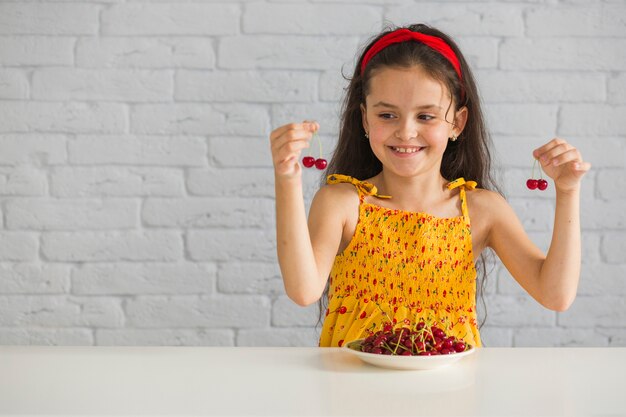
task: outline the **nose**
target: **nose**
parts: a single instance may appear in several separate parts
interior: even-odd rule
[[[417,124],[413,120],[405,119],[399,124],[395,134],[396,137],[404,141],[409,141],[409,140],[417,138],[419,131]]]

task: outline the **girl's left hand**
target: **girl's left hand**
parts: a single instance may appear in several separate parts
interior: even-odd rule
[[[572,191],[579,187],[581,179],[587,171],[591,168],[591,164],[583,161],[580,152],[574,147],[561,138],[554,138],[549,142],[533,151],[533,155],[540,163],[542,168],[547,175],[554,180],[556,189],[562,191]]]

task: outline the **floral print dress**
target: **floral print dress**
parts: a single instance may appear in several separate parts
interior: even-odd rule
[[[328,176],[327,183],[350,183],[355,185],[360,198],[358,223],[352,240],[341,254],[337,255],[329,277],[328,305],[319,341],[321,347],[337,347],[353,340],[366,337],[378,331],[405,326],[411,327],[420,320],[440,326],[448,334],[464,340],[469,345],[481,347],[476,314],[476,275],[465,191],[474,189],[477,183],[459,178],[447,184],[449,189],[460,188],[462,216],[443,218],[424,213],[391,209],[364,202],[365,196],[388,197],[378,195],[375,185],[344,175],[334,174]]]

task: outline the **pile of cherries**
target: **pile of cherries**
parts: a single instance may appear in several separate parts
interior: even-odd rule
[[[472,347],[463,341],[452,336],[447,336],[443,330],[435,326],[428,326],[421,320],[415,327],[415,330],[405,327],[387,331],[380,331],[364,339],[358,344],[351,344],[351,347],[363,352],[386,355],[411,356],[427,356],[453,354],[463,352],[472,348]]]

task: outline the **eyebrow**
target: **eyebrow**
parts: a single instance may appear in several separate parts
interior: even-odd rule
[[[385,107],[397,109],[398,107],[392,104],[381,101],[379,101],[379,102],[373,105],[373,107]],[[417,106],[414,108],[419,109],[428,109],[432,108],[439,109],[443,109],[442,107],[434,104],[426,104],[428,105]]]

